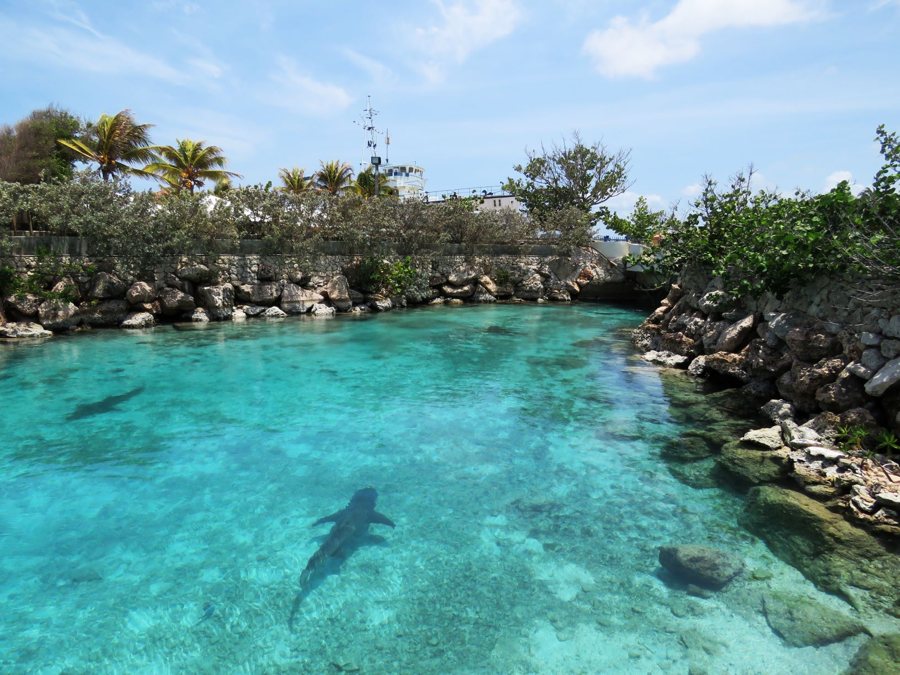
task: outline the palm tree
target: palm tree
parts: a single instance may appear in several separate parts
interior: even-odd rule
[[[127,174],[149,176],[146,168],[132,166],[134,162],[146,163],[154,159],[153,152],[155,148],[149,144],[149,130],[153,125],[136,123],[130,111],[125,109],[112,116],[103,113],[96,123],[90,125],[86,134],[80,139],[59,139],[57,143],[76,152],[83,161],[96,162],[104,181],[117,174]]]
[[[388,185],[388,178],[383,174],[376,174],[373,169],[370,167],[358,174],[352,186],[355,193],[366,199],[377,196],[386,196],[396,194],[396,190]]]
[[[159,146],[155,148],[157,159],[146,167],[147,171],[153,173],[166,184],[177,190],[187,189],[192,195],[196,187],[202,188],[206,181],[211,180],[218,185],[232,177],[240,177],[240,174],[224,170],[227,160],[218,146],[206,146],[203,141],[183,140],[176,139],[176,146]]]
[[[290,193],[297,194],[303,193],[311,188],[312,179],[305,177],[303,169],[295,167],[291,169],[283,168],[279,170],[279,176],[283,183],[283,190]]]
[[[318,190],[327,192],[334,195],[344,193],[352,188],[352,181],[353,171],[350,165],[337,161],[321,162],[321,169],[315,174],[315,185]]]

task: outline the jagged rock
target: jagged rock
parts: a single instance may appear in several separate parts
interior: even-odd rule
[[[749,382],[750,378],[745,368],[745,359],[743,355],[725,352],[719,352],[712,354],[702,355],[693,360],[688,368],[690,374],[701,377],[709,377],[713,375],[717,375],[744,383]]]
[[[490,276],[486,275],[481,275],[478,280],[479,284],[490,294],[496,296],[498,290],[498,286],[495,282]]]
[[[202,307],[196,307],[193,312],[190,318],[191,322],[196,323],[208,323],[211,319],[209,311]]]
[[[731,325],[721,333],[715,346],[713,351],[720,352],[736,352],[743,346],[747,339],[753,332],[755,317],[751,314],[745,318]]]
[[[232,321],[237,322],[242,322],[247,320],[247,316],[242,308],[238,307],[239,308],[235,308],[232,314]]]
[[[86,305],[82,306],[79,310],[79,314],[83,323],[90,326],[119,326],[124,320],[130,311],[128,303],[123,299],[116,299],[112,300],[107,300],[96,304]]]
[[[329,318],[334,317],[336,313],[336,309],[323,303],[317,303],[310,309],[310,314],[318,318]]]
[[[124,297],[127,287],[125,283],[117,277],[111,274],[104,272],[99,272],[94,276],[89,294],[90,298],[99,300],[108,299],[116,299]]]
[[[201,284],[209,282],[213,277],[213,273],[206,265],[201,264],[184,267],[177,270],[176,274],[178,278],[196,284]]]
[[[798,409],[809,412],[817,410],[818,406],[815,396],[818,389],[834,381],[847,364],[846,356],[823,359],[813,365],[799,361],[795,362],[789,371],[785,373],[777,380],[776,385],[782,396],[792,400]]]
[[[278,272],[277,266],[269,261],[260,261],[257,267],[256,276],[259,281],[268,282],[276,279]]]
[[[851,663],[846,675],[883,675],[897,671],[897,665],[900,661],[900,634],[889,634],[871,638],[858,650]]]
[[[863,381],[867,381],[871,379],[874,374],[875,373],[858,362],[854,362],[848,365],[846,370]]]
[[[303,285],[308,283],[310,279],[310,275],[302,270],[295,264],[289,267],[285,272],[287,278],[292,284]]]
[[[141,329],[153,327],[155,324],[155,318],[150,312],[130,312],[123,320],[120,325],[123,329]]]
[[[332,304],[338,311],[349,311],[353,304],[347,279],[342,275],[335,275],[326,285],[324,289],[323,294]]]
[[[30,322],[11,322],[0,325],[0,338],[12,339],[27,338],[41,338],[50,337],[54,334],[38,323]]]
[[[445,297],[452,298],[470,298],[475,292],[475,284],[470,282],[464,285],[456,286],[448,284],[444,284],[441,288],[441,292]]]
[[[772,346],[762,339],[752,340],[746,350],[746,366],[751,375],[758,377],[777,377],[789,369],[793,362],[793,358],[789,352],[780,346]]]
[[[865,392],[871,396],[877,397],[881,396],[898,382],[900,382],[900,356],[888,362],[878,370],[872,378],[864,386]]]
[[[524,300],[536,300],[542,297],[544,290],[542,277],[535,272],[523,280],[516,286],[514,296]]]
[[[205,307],[211,319],[220,320],[230,319],[233,312],[234,302],[234,289],[232,285],[228,283],[214,286],[201,286],[198,290],[198,298],[201,305]]]
[[[247,317],[257,317],[262,315],[266,311],[267,307],[258,305],[245,305],[241,308]]]
[[[277,318],[284,318],[288,315],[278,307],[273,306],[268,308],[260,315],[264,318],[270,319]]]
[[[71,277],[65,277],[54,284],[51,289],[51,293],[59,297],[76,302],[82,297],[78,286]]]
[[[302,314],[308,312],[314,305],[323,301],[323,296],[316,292],[302,288],[294,283],[288,283],[284,285],[281,296],[280,307],[286,314]]]
[[[807,362],[815,362],[838,354],[841,350],[841,345],[834,335],[828,333],[820,321],[793,327],[787,333],[784,339],[797,359]]]
[[[762,450],[756,446],[739,441],[732,441],[725,444],[722,448],[721,454],[716,458],[717,466],[724,471],[739,484],[747,486],[778,482],[789,474],[790,460],[787,449],[771,451]]]
[[[822,387],[815,392],[815,399],[823,410],[834,412],[842,412],[854,408],[860,407],[866,404],[867,398],[864,388],[865,381],[856,376],[846,367],[838,376],[836,381]]]
[[[871,348],[863,351],[858,361],[865,367],[873,372],[877,372],[887,361],[880,349]]]
[[[38,309],[38,319],[40,324],[45,328],[54,331],[58,331],[67,330],[73,328],[79,324],[81,320],[77,307],[73,303],[59,299],[52,299],[43,301]]]
[[[773,427],[751,430],[744,434],[740,441],[758,446],[764,449],[771,450],[775,450],[780,449],[783,445],[781,430],[780,426],[773,426]]]
[[[252,305],[265,306],[270,306],[277,303],[282,294],[282,286],[281,282],[267,281],[266,282],[250,283],[242,284],[234,286],[234,291],[236,300],[243,303],[248,303]]]
[[[481,272],[471,267],[466,266],[452,270],[447,276],[447,282],[453,286],[466,286],[472,283],[481,276]]]
[[[823,590],[841,595],[857,605],[870,605],[879,609],[895,609],[900,601],[900,588],[896,583],[900,570],[900,557],[886,549],[882,543],[866,531],[852,525],[839,514],[831,511],[820,503],[798,492],[772,486],[758,486],[749,491],[740,520],[743,525],[763,539],[774,553],[796,568]],[[855,594],[854,588],[866,590],[868,594]]]
[[[365,303],[365,298],[364,294],[352,289],[349,290],[349,295],[353,305],[361,305]]]
[[[879,334],[871,332],[862,332],[859,337],[859,342],[864,347],[876,347],[880,345],[884,338]]]
[[[719,590],[743,571],[743,562],[731,554],[709,547],[693,545],[660,546],[659,553],[659,562],[664,568],[683,581],[714,590]]]
[[[568,290],[564,288],[549,288],[547,291],[547,299],[554,302],[570,302],[572,298],[571,297]]]
[[[865,627],[857,620],[841,612],[807,597],[788,593],[771,592],[763,596],[763,608],[768,625],[786,644],[792,647],[822,646],[840,641],[866,631]]]
[[[893,359],[900,356],[900,340],[892,339],[890,340],[884,340],[881,345],[880,349],[881,353],[885,359]]]
[[[30,293],[22,293],[6,297],[5,301],[14,311],[23,317],[33,317],[37,316],[39,307],[42,301],[38,296]]]
[[[884,335],[891,338],[900,338],[900,315],[894,315],[885,324],[882,329]]]
[[[690,359],[686,356],[675,354],[671,352],[651,350],[643,354],[642,358],[647,361],[668,367],[678,368],[684,366]]]
[[[143,281],[137,281],[130,286],[126,293],[126,299],[131,305],[136,305],[153,302],[156,298],[156,289],[148,283]]]
[[[734,301],[730,296],[719,289],[715,289],[707,292],[702,295],[697,302],[697,305],[700,310],[707,314],[719,313],[733,306]]]
[[[386,298],[379,296],[372,296],[369,302],[369,307],[375,311],[380,312],[389,311],[393,309],[393,304],[390,298]],[[462,304],[462,299],[458,301]]]
[[[789,447],[797,449],[821,444],[823,441],[817,430],[808,426],[799,426],[794,422],[792,418],[783,418],[780,423],[783,438]]]
[[[160,309],[162,314],[168,316],[179,316],[193,311],[196,305],[193,297],[177,289],[166,287],[159,294]]]
[[[479,284],[476,288],[475,292],[471,298],[471,302],[482,304],[496,303],[497,298],[486,290],[486,289]]]
[[[726,321],[713,321],[708,319],[704,325],[700,335],[700,338],[705,350],[709,352],[717,351],[716,346],[722,333],[732,324]]]
[[[793,419],[795,412],[794,408],[788,401],[781,399],[771,400],[761,407],[761,412],[769,419],[774,422],[779,423],[783,420],[789,419]],[[781,429],[779,425],[779,434]]]

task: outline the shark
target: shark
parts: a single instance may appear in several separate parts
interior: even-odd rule
[[[300,576],[300,591],[296,594],[288,623],[291,629],[300,603],[310,587],[310,581],[329,559],[340,555],[367,533],[370,524],[380,524],[395,528],[395,523],[385,515],[375,510],[377,491],[370,486],[356,491],[347,505],[342,509],[319,519],[313,523],[313,527],[330,522],[334,523],[328,535],[317,551],[312,555]]]
[[[145,387],[141,385],[127,392],[120,394],[108,396],[96,402],[79,404],[72,412],[67,415],[66,420],[71,421],[78,420],[96,415],[103,414],[118,409],[118,406],[143,392]]]

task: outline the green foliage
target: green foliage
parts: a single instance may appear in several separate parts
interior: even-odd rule
[[[36,254],[34,266],[26,277],[13,276],[4,280],[4,274],[0,269],[0,287],[4,288],[4,294],[15,295],[32,294],[41,300],[58,299],[69,301],[77,300],[79,293],[74,281],[85,275],[93,274],[95,270],[92,266],[52,252],[45,248],[39,248]]]
[[[157,146],[153,148],[155,160],[144,167],[145,171],[158,177],[168,188],[177,192],[185,190],[193,194],[197,188],[202,188],[209,180],[217,186],[233,177],[239,177],[239,174],[225,170],[227,161],[221,148],[217,146],[207,146],[204,142],[187,139],[179,139],[174,146]]]
[[[540,223],[554,220],[558,213],[574,208],[584,214],[592,226],[608,215],[608,211],[600,206],[611,198],[625,192],[630,185],[628,178],[629,153],[625,151],[610,152],[599,142],[586,146],[576,131],[570,144],[564,141],[561,146],[553,146],[548,150],[542,146],[540,153],[533,151],[527,151],[528,163],[514,166],[515,171],[522,174],[523,178],[509,178],[504,188],[525,205],[529,213]]]
[[[838,433],[839,449],[844,452],[850,454],[860,454],[865,452],[865,443],[868,437],[869,433],[867,429],[860,425],[842,426],[837,429]]]
[[[392,261],[373,257],[366,257],[360,261],[355,271],[354,278],[355,285],[369,292],[380,293],[390,296],[401,295],[415,286],[422,276],[416,269],[413,260],[409,255],[404,258]]]
[[[637,200],[629,218],[623,218],[613,213],[609,214],[607,225],[613,231],[628,238],[630,241],[649,245],[653,243],[654,236],[659,235],[672,227],[675,218],[674,214],[667,214],[664,210],[656,211],[651,210],[645,197],[641,196]]]
[[[57,142],[62,146],[73,152],[79,161],[97,164],[97,168],[104,181],[126,174],[144,176],[151,176],[142,166],[155,158],[149,137],[150,124],[137,124],[129,110],[123,110],[112,116],[103,113],[96,123],[89,124],[85,132],[78,138],[59,138]]]
[[[82,130],[82,122],[68,112],[52,106],[34,111],[26,118],[13,125],[0,128],[0,180],[30,184],[53,180],[64,180],[72,177],[76,156],[74,152],[58,144],[57,139],[75,139]]]
[[[900,439],[891,431],[885,430],[876,437],[876,446],[877,450],[887,455],[893,455],[900,452]]]

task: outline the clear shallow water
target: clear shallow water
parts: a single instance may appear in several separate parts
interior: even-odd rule
[[[661,446],[686,427],[675,421],[657,369],[634,358],[624,330],[639,323],[641,314],[618,308],[578,305],[546,307],[493,306],[396,312],[363,319],[262,321],[197,330],[110,331],[41,343],[0,346],[0,547],[0,672],[371,672],[627,672],[838,673],[847,665],[861,638],[822,648],[788,648],[768,627],[760,609],[761,592],[784,587],[834,604],[736,524],[742,500],[718,489],[694,489],[675,480],[658,457]],[[356,489],[371,485],[379,490],[378,509],[398,523],[395,531],[375,524],[372,537],[325,571],[301,604],[292,633],[287,621],[302,569],[329,530],[310,523],[344,506]],[[751,572],[709,600],[692,597],[658,577],[657,547],[668,543],[705,543],[734,551],[744,558]]]

